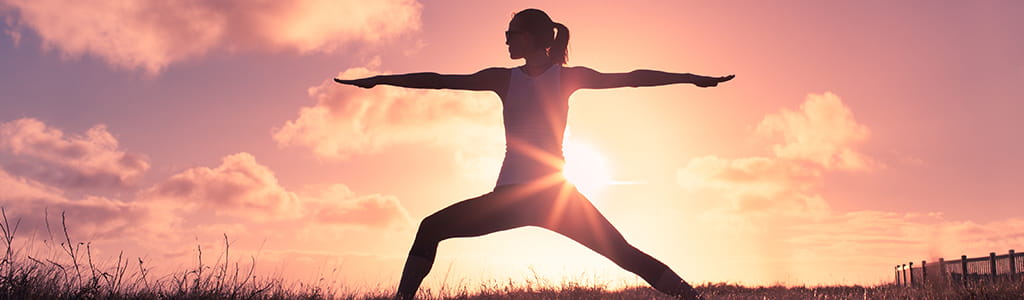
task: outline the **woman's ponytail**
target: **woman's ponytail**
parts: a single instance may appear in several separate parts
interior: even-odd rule
[[[555,30],[557,31],[553,42],[549,50],[549,57],[556,63],[563,65],[568,61],[568,53],[569,31],[565,25],[556,22],[552,22]]]
[[[520,11],[514,15],[513,20],[518,21],[524,30],[532,35],[536,46],[548,49],[548,55],[553,62],[562,65],[566,63],[568,56],[568,50],[569,32],[567,27],[561,23],[553,22],[549,16],[544,12],[538,9],[531,8]]]

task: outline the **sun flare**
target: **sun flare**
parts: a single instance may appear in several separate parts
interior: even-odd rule
[[[610,173],[608,169],[606,159],[592,147],[582,143],[569,140],[563,145],[563,152],[565,156],[565,163],[563,171],[565,178],[574,184],[582,192],[589,195],[594,195],[598,193],[607,185],[611,183]]]

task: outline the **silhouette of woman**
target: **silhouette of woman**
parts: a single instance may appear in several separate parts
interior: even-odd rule
[[[569,34],[567,27],[552,21],[546,13],[537,9],[526,9],[515,14],[505,33],[510,59],[525,59],[525,65],[515,68],[489,68],[470,75],[443,75],[435,73],[419,73],[377,76],[352,80],[334,79],[339,83],[368,88],[381,84],[412,88],[483,90],[495,92],[502,101],[506,143],[506,152],[496,185],[492,192],[454,204],[422,219],[406,262],[396,295],[397,299],[412,299],[423,279],[431,269],[439,242],[450,238],[479,236],[524,226],[539,226],[566,236],[601,254],[623,268],[640,276],[654,288],[664,293],[685,299],[697,299],[697,292],[666,265],[629,244],[601,213],[560,174],[564,161],[561,148],[567,120],[568,98],[575,90],[668,85],[678,83],[691,83],[701,87],[712,87],[735,76],[713,77],[638,69],[628,73],[601,73],[585,67],[565,67]]]

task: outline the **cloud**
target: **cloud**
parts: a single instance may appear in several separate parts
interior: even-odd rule
[[[777,113],[766,116],[757,127],[756,134],[762,137],[781,137],[782,141],[771,146],[774,156],[766,157],[757,156],[732,159],[708,156],[691,159],[686,166],[677,172],[677,181],[683,187],[692,190],[705,190],[725,199],[729,205],[722,208],[738,212],[795,215],[807,214],[821,216],[827,214],[829,205],[819,193],[823,174],[828,171],[867,171],[879,165],[866,155],[859,152],[855,147],[867,140],[869,133],[867,127],[856,122],[850,109],[834,94],[827,92],[820,95],[810,94],[797,112],[785,109]]]
[[[820,165],[828,169],[853,170],[867,170],[875,164],[867,156],[856,151],[852,147],[866,140],[870,134],[868,128],[856,122],[850,109],[844,105],[839,97],[829,91],[820,95],[810,94],[797,112],[785,109],[777,114],[766,116],[757,127],[757,133],[767,137],[782,136],[784,143],[772,145],[775,155],[780,158],[809,161]]]
[[[280,186],[273,172],[266,167],[257,163],[252,155],[244,152],[223,157],[221,165],[215,168],[199,167],[186,170],[173,176],[143,193],[148,197],[152,197],[183,206],[189,210],[199,210],[212,211],[216,215],[244,216],[256,219],[268,219],[295,218],[302,214],[298,196]]]
[[[303,199],[306,206],[305,210],[313,219],[321,224],[332,225],[352,225],[381,228],[405,228],[411,225],[411,219],[408,213],[401,204],[396,197],[376,194],[366,195],[357,195],[344,185],[335,184],[308,195],[303,195]]]
[[[61,190],[30,179],[15,176],[0,169],[0,204],[14,224],[16,217],[21,223],[21,232],[29,232],[39,234],[48,231],[45,218],[49,218],[55,235],[60,233],[60,212],[66,212],[69,225],[68,230],[77,237],[87,237],[91,239],[115,239],[146,235],[153,230],[156,223],[165,218],[158,213],[138,203],[126,202],[103,197],[87,196],[75,199],[68,199]],[[47,216],[47,210],[51,215]]]
[[[118,188],[130,186],[150,168],[148,160],[144,155],[122,151],[116,138],[108,132],[104,125],[97,125],[91,128],[83,135],[64,136],[61,130],[50,127],[36,119],[26,118],[0,124],[0,166],[15,175],[22,176],[66,188],[98,188],[111,187]]]
[[[301,193],[292,192],[280,185],[274,173],[268,168],[258,163],[253,155],[246,153],[237,153],[223,158],[221,165],[214,168],[198,167],[185,170],[142,192],[140,197],[172,210],[177,210],[184,215],[204,215],[203,220],[194,220],[189,222],[209,223],[242,221],[251,223],[298,222],[293,226],[300,226],[304,223],[324,225],[348,225],[369,228],[405,228],[410,222],[408,214],[396,197],[376,194],[358,196],[346,186],[339,184],[317,188],[308,188]],[[218,220],[218,217],[229,217],[234,219]]]
[[[497,97],[483,93],[404,89],[386,86],[381,86],[366,90],[337,84],[328,80],[320,85],[309,89],[309,95],[318,102],[315,106],[302,108],[298,118],[273,131],[273,137],[280,146],[297,146],[310,149],[319,157],[333,159],[347,159],[354,155],[372,153],[388,147],[405,144],[420,143],[454,145],[463,154],[471,154],[479,151],[461,150],[482,147],[490,149],[494,145],[501,145],[500,104]],[[365,68],[348,69],[337,76],[340,78],[362,78],[377,73]],[[466,161],[475,161],[470,158],[462,157]]]
[[[26,213],[40,213],[45,208],[82,212],[95,216],[97,220],[119,220],[114,215],[139,205],[147,205],[156,210],[169,210],[206,211],[215,216],[229,216],[251,220],[292,220],[308,217],[330,224],[342,224],[372,227],[400,227],[408,223],[408,215],[395,197],[382,195],[356,195],[343,185],[332,186],[302,197],[280,185],[274,172],[259,163],[249,153],[240,153],[224,157],[221,164],[215,168],[199,167],[186,170],[140,192],[129,202],[87,195],[71,200],[65,195],[69,188],[87,193],[103,187],[124,188],[133,184],[150,166],[144,155],[126,152],[120,149],[116,138],[102,125],[94,126],[83,135],[65,136],[61,130],[50,127],[38,120],[26,118],[0,124],[0,170],[3,182],[0,198],[5,203],[18,202]]]
[[[685,168],[679,170],[677,180],[685,188],[692,190],[707,190],[727,200],[728,205],[718,207],[732,211],[748,213],[761,213],[793,215],[819,215],[828,212],[828,205],[816,191],[821,180],[820,171],[795,162],[763,157],[753,157],[737,159],[725,159],[714,156],[707,156],[692,159]]]
[[[58,49],[67,56],[95,55],[118,67],[143,69],[155,73],[171,63],[202,55],[212,50],[239,51],[261,51],[330,52],[353,43],[376,44],[418,30],[422,6],[414,0],[359,1],[355,0],[250,1],[246,0],[211,1],[127,1],[105,0],[87,2],[50,0],[0,0],[0,13],[6,6],[9,17],[16,16],[17,26],[30,28],[39,34],[45,46]]]

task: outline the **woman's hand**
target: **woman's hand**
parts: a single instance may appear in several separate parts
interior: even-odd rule
[[[728,81],[734,78],[735,74],[722,77],[700,77],[693,82],[696,86],[701,87],[715,87],[718,83]]]
[[[334,77],[334,81],[341,84],[345,84],[357,86],[363,88],[371,88],[378,84],[379,84],[378,79],[375,75],[375,77],[361,78],[363,79],[346,80],[335,78]]]

